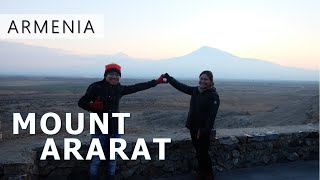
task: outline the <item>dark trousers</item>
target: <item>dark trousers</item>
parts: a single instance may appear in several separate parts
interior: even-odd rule
[[[119,138],[122,136],[118,134],[102,134],[101,131],[97,131],[95,135],[94,133],[92,136],[92,138],[98,138],[100,142],[103,149],[104,149],[107,163],[106,164],[106,174],[107,180],[111,180],[114,179],[115,174],[116,170],[116,160],[110,160],[110,156],[109,152],[110,148],[110,138]],[[95,155],[95,156],[92,157],[90,164],[90,180],[98,180],[99,178],[99,169],[101,162],[100,157]],[[119,145],[117,142],[116,147],[120,146]]]
[[[195,147],[196,153],[197,158],[199,166],[200,174],[202,176],[212,175],[213,174],[212,167],[212,163],[211,158],[209,155],[210,138],[210,134],[208,133],[202,133],[198,140],[197,135],[198,131],[196,130],[191,130],[190,132],[193,145]]]

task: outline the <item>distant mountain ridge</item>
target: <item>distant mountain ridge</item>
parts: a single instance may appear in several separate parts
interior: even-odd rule
[[[204,70],[213,70],[215,78],[234,79],[276,80],[299,80],[318,81],[319,71],[288,67],[283,66],[266,61],[257,59],[245,58],[238,57],[226,52],[210,47],[204,46],[195,51],[183,56],[157,60],[155,61],[152,60],[132,58],[124,53],[118,53],[113,55],[97,56],[85,56],[77,55],[61,50],[27,45],[18,43],[8,42],[0,42],[0,59],[1,65],[0,70],[2,75],[37,75],[52,76],[103,77],[104,65],[113,62],[118,63],[122,66],[123,72],[123,77],[132,78],[154,78],[161,74],[167,72],[178,78],[197,78],[200,72]]]

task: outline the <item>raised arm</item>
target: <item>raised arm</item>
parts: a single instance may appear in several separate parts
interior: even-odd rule
[[[173,87],[182,92],[187,94],[192,95],[193,92],[195,87],[192,87],[184,84],[178,81],[172,77],[168,74],[166,72],[165,77],[166,78],[168,83],[170,83]]]
[[[163,74],[156,80],[152,80],[147,82],[135,84],[136,85],[122,86],[121,87],[121,94],[122,96],[125,95],[134,93],[140,91],[148,89],[152,87],[155,87],[157,84],[166,83],[163,79],[165,75]]]
[[[122,96],[134,93],[140,91],[148,89],[156,86],[157,84],[156,80],[152,80],[147,82],[141,83],[140,83],[132,85],[125,86],[121,86],[121,94]]]

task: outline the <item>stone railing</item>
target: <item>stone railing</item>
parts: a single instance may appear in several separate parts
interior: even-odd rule
[[[303,125],[299,126],[290,126],[244,129],[240,129],[230,130],[232,129],[220,130],[217,133],[217,141],[212,143],[210,152],[213,162],[216,171],[224,171],[237,168],[242,168],[260,165],[266,165],[274,163],[302,160],[315,160],[319,159],[319,134],[318,125]],[[173,139],[171,143],[166,145],[166,160],[159,160],[158,155],[158,144],[147,143],[152,160],[148,161],[141,158],[135,161],[131,161],[117,160],[117,179],[124,179],[131,177],[146,178],[151,177],[170,176],[189,172],[196,167],[195,151],[189,138],[177,140]],[[23,179],[44,179],[51,178],[66,179],[70,178],[75,179],[88,179],[89,161],[79,161],[75,160],[63,161],[56,161],[50,158],[45,161],[39,161],[42,148],[36,148],[33,152],[28,154],[33,160],[26,163],[6,163],[0,164],[0,179],[18,178]],[[126,150],[126,154],[132,154],[134,144],[128,142]],[[80,153],[85,157],[89,146],[82,146]],[[100,172],[104,177],[103,163]],[[59,149],[62,158],[63,149]]]

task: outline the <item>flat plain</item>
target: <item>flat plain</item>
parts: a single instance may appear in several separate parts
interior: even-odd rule
[[[215,86],[220,96],[221,103],[215,123],[216,129],[249,128],[256,127],[279,126],[309,124],[319,124],[319,82],[281,81],[228,80],[216,80]],[[101,79],[85,78],[32,77],[6,77],[2,76],[0,79],[0,115],[2,138],[3,142],[14,138],[23,138],[29,135],[29,130],[21,130],[19,135],[13,135],[13,113],[21,113],[24,119],[28,113],[36,113],[36,123],[37,135],[43,135],[39,122],[42,115],[48,112],[55,112],[61,117],[63,125],[59,135],[66,135],[64,119],[65,119],[65,113],[72,113],[74,121],[73,127],[77,127],[77,114],[83,112],[88,117],[89,112],[85,111],[78,107],[77,103],[90,84]],[[131,113],[131,117],[125,121],[126,131],[124,132],[132,134],[143,134],[147,136],[152,133],[163,134],[173,134],[188,130],[184,127],[186,120],[189,106],[190,96],[180,92],[168,84],[161,84],[153,88],[122,97],[120,105],[120,111],[123,112]],[[128,85],[147,81],[152,79],[121,79],[121,84]],[[191,86],[197,86],[197,80],[185,80],[177,79],[182,82]],[[89,131],[89,119],[85,123],[85,131]],[[53,128],[53,120],[48,120],[48,126]]]

